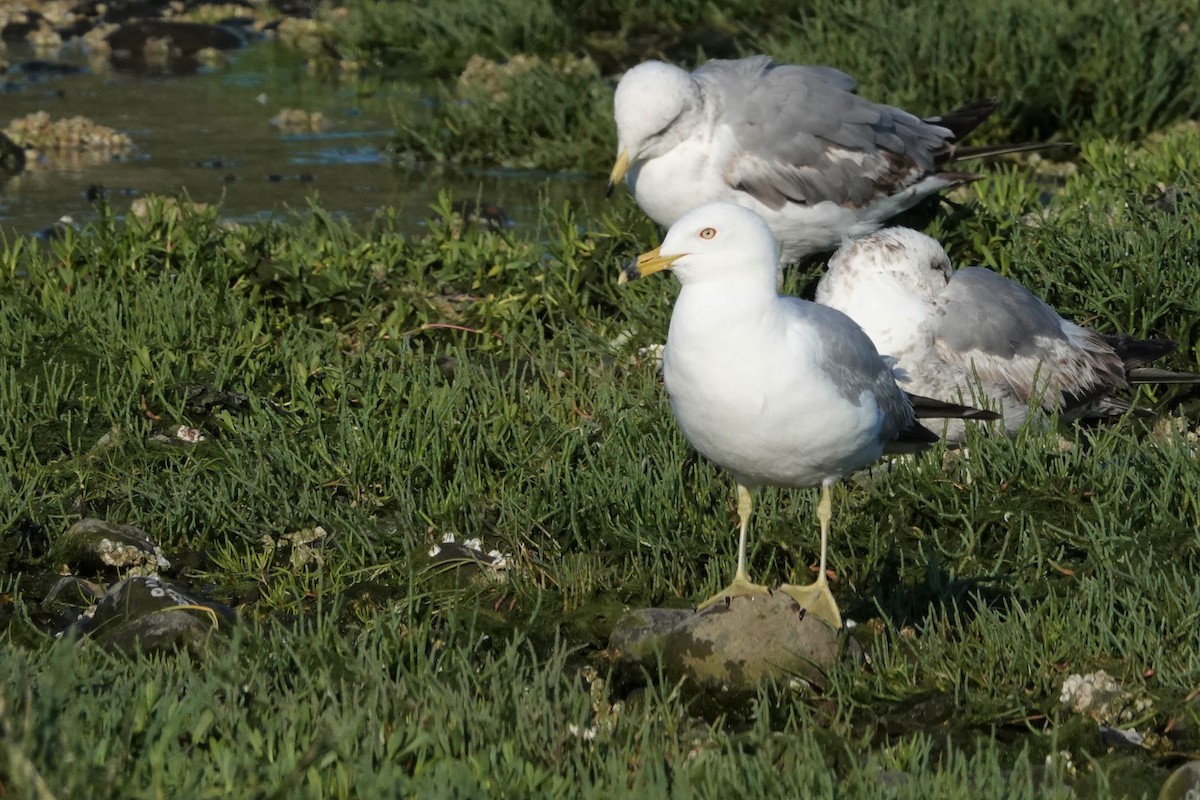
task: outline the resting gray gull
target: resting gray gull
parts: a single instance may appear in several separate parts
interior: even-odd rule
[[[1120,416],[1132,409],[1125,395],[1135,383],[1198,383],[1200,375],[1144,367],[1146,363],[1176,350],[1175,342],[1159,339],[1142,340],[1123,334],[1105,334],[1071,323],[1018,283],[980,266],[954,270],[941,244],[919,232],[899,227],[885,229],[847,243],[832,257],[815,293],[817,302],[842,311],[858,323],[883,355],[893,358],[898,383],[908,391],[951,402],[970,403],[992,408],[1002,414],[1004,431],[1013,436],[1033,412],[1057,412],[1063,420]],[[962,421],[950,420],[941,435],[951,441],[961,441],[965,433]]]
[[[1038,144],[960,149],[957,144],[998,106],[994,99],[975,100],[940,116],[921,119],[899,108],[874,103],[855,94],[855,80],[834,68],[777,64],[765,55],[733,60],[711,60],[692,72],[658,61],[647,61],[626,71],[615,92],[614,111],[618,134],[618,155],[610,176],[609,191],[624,177],[640,208],[658,224],[668,228],[686,212],[706,202],[725,201],[753,210],[765,220],[782,249],[782,263],[835,249],[841,242],[875,230],[930,195],[981,176],[942,169],[949,160],[1044,147]]]

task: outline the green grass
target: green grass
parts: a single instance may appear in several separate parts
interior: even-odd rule
[[[623,69],[651,57],[691,66],[710,58],[766,53],[781,62],[832,65],[856,78],[862,95],[927,116],[943,113],[967,100],[995,95],[1002,105],[972,139],[981,142],[1113,139],[1128,143],[1178,120],[1195,119],[1200,109],[1200,38],[1195,35],[1194,4],[1186,1],[1127,4],[1088,0],[1068,4],[1029,0],[966,3],[899,0],[813,0],[787,15],[767,14],[760,4],[717,5],[699,2],[612,3],[607,13],[558,9],[546,0],[531,0],[497,9],[473,0],[413,11],[408,4],[353,3],[332,34],[331,49],[409,75],[441,77],[432,108],[411,107],[400,116],[395,144],[401,163],[428,161],[607,173],[615,156],[610,92]],[[585,67],[568,72],[545,65],[506,78],[503,96],[456,79],[474,55],[497,61],[530,55],[545,60],[563,53],[582,58]]]
[[[1200,43],[1194,33],[1194,7],[1185,1],[1114,5],[1100,0],[1059,3],[1023,0],[984,3],[928,2],[877,0],[843,3],[814,0],[799,19],[765,29],[752,39],[751,51],[769,53],[783,62],[830,64],[857,78],[863,95],[926,115],[943,112],[970,98],[995,95],[1002,103],[980,135],[1015,141],[1106,137],[1130,140],[1173,121],[1194,117],[1200,105],[1197,59]]]
[[[616,129],[611,117],[611,91],[590,59],[558,62],[537,60],[513,71],[488,64],[494,75],[491,81],[466,79],[438,85],[435,112],[424,109],[399,120],[394,145],[400,163],[411,165],[424,161],[449,162],[459,166],[501,166],[519,169],[598,171],[596,164],[581,161],[581,153],[609,158]]]
[[[745,34],[751,30],[767,30],[778,14],[754,0],[716,3],[709,0],[684,0],[637,2],[614,0],[582,4],[557,0],[527,0],[497,6],[480,0],[462,0],[438,5],[372,0],[351,0],[338,10],[326,9],[324,17],[329,24],[329,50],[380,69],[442,77],[458,75],[473,54],[494,60],[523,55],[587,54],[607,69],[636,62],[641,56],[666,54],[676,58],[690,58],[700,49],[715,55],[733,55]]]
[[[623,607],[687,606],[728,580],[735,546],[732,484],[689,450],[674,426],[655,365],[638,348],[663,341],[675,287],[669,278],[616,287],[618,267],[660,235],[624,197],[600,209],[543,207],[537,224],[496,232],[464,226],[441,201],[420,235],[402,236],[388,213],[357,228],[315,207],[289,221],[244,227],[165,205],[142,224],[104,214],[96,224],[48,245],[13,238],[0,250],[0,792],[17,797],[613,797],[1152,797],[1174,765],[1200,751],[1200,712],[1185,700],[1198,684],[1200,441],[1134,421],[1102,429],[972,438],[968,458],[938,451],[836,489],[831,557],[837,597],[855,619],[867,658],[835,669],[824,692],[780,682],[732,704],[612,665],[602,649]],[[1196,125],[1179,125],[1134,146],[1109,136],[1084,140],[1076,169],[1048,193],[1032,172],[1009,167],[959,195],[960,209],[932,225],[958,263],[986,263],[1018,278],[1072,316],[1102,329],[1177,338],[1183,345],[1163,366],[1196,370],[1200,291]],[[83,515],[136,525],[160,542],[185,583],[240,612],[203,651],[118,659],[87,640],[53,640],[44,596],[57,571],[49,545]],[[763,491],[757,501],[750,556],[753,573],[770,583],[805,574],[816,556],[815,492]],[[1147,705],[1122,724],[1150,735],[1144,748],[1109,749],[1090,718],[1058,704],[1064,678],[1104,668]],[[500,575],[432,561],[427,552],[448,533],[510,554],[511,569]],[[318,558],[301,563],[272,541],[319,525]],[[1142,395],[1196,430],[1196,400],[1166,392]],[[159,445],[153,435],[181,422],[203,429],[208,440],[193,447]],[[247,396],[243,411],[196,402],[196,383]],[[788,288],[809,287],[813,273],[797,273]]]

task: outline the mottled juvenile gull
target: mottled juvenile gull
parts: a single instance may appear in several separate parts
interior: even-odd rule
[[[1147,368],[1141,365],[1175,350],[1175,342],[1158,339],[1139,340],[1124,334],[1103,334],[1067,321],[1023,286],[983,267],[953,269],[942,246],[926,235],[906,228],[888,228],[845,244],[832,258],[815,294],[818,302],[846,313],[864,329],[880,352],[893,358],[898,383],[908,391],[952,402],[974,403],[1000,411],[1006,433],[1013,436],[1032,411],[1058,412],[1063,420],[1120,416],[1130,410],[1130,402],[1122,396],[1133,383],[1197,383],[1200,375]],[[950,421],[942,435],[953,442],[963,439],[963,422]]]
[[[710,203],[692,211],[673,224],[660,247],[642,255],[622,273],[622,281],[670,268],[682,286],[673,311],[663,357],[664,380],[677,421],[685,437],[703,455],[731,473],[737,485],[740,531],[736,575],[729,586],[700,605],[699,609],[737,597],[766,593],[767,587],[750,582],[746,569],[747,528],[752,507],[751,491],[758,486],[822,487],[817,512],[821,533],[821,554],[816,582],[810,586],[785,585],[780,588],[810,612],[837,628],[842,621],[826,580],[826,556],[831,510],[830,487],[845,475],[867,465],[886,453],[915,452],[935,442],[937,437],[917,422],[912,399],[897,387],[890,370],[861,329],[841,312],[793,297],[780,296],[776,291],[777,247],[764,221],[751,211],[726,203]],[[934,415],[975,412],[942,404]]]
[[[836,248],[844,238],[869,233],[931,194],[980,177],[970,173],[941,171],[944,164],[967,151],[956,149],[956,142],[976,127],[998,105],[991,99],[972,101],[942,116],[921,119],[901,109],[872,102],[854,94],[855,80],[829,67],[778,65],[765,55],[732,60],[712,60],[690,73],[670,64],[649,60],[630,69],[618,84],[613,105],[618,134],[618,157],[610,175],[609,190],[624,177],[645,214],[667,228],[696,205],[723,200],[751,209],[763,217],[782,247],[783,263]],[[1031,147],[973,148],[971,157]]]

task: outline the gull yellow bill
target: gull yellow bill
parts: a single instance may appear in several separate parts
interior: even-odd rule
[[[634,261],[629,263],[622,271],[618,280],[618,284],[623,284],[631,280],[637,279],[666,269],[685,254],[661,255],[659,247],[642,254]]]
[[[619,154],[610,174],[610,177],[606,189],[606,197],[610,197],[616,185],[623,179],[629,168],[631,163],[631,159],[628,150],[622,150]]]

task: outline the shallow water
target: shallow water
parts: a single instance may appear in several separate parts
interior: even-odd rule
[[[553,204],[585,202],[596,208],[603,200],[604,178],[574,174],[547,174],[504,170],[452,173],[435,167],[408,172],[392,167],[387,147],[395,119],[430,111],[417,84],[361,94],[351,85],[322,81],[308,74],[301,56],[267,41],[234,53],[226,64],[189,75],[135,74],[90,66],[80,53],[65,52],[53,61],[84,68],[79,74],[36,77],[14,71],[0,78],[0,128],[15,118],[43,109],[54,119],[81,115],[131,136],[136,147],[122,158],[49,158],[14,177],[0,176],[0,232],[31,234],[67,215],[80,224],[96,216],[88,195],[89,186],[103,185],[116,212],[125,213],[134,198],[148,194],[187,195],[192,201],[221,203],[223,216],[243,221],[305,209],[314,195],[326,210],[363,220],[387,205],[398,209],[402,225],[417,230],[442,188],[456,200],[481,198],[500,205],[517,226],[535,224],[540,196]],[[322,112],[326,125],[318,132],[286,133],[269,121],[285,107]],[[10,44],[6,56],[13,66],[36,56]]]

